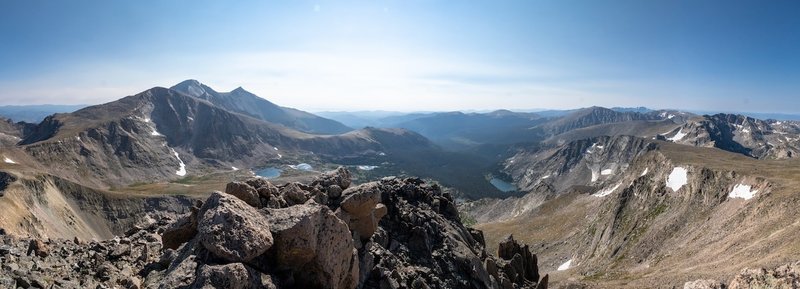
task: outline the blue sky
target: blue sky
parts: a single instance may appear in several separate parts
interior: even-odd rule
[[[222,91],[243,87],[278,104],[309,110],[434,110],[568,108],[591,106],[640,106],[704,110],[800,113],[800,2],[796,1],[446,1],[430,0],[382,1],[23,1],[0,1],[0,104],[83,103],[92,104],[106,102],[156,86],[168,86],[192,77]]]

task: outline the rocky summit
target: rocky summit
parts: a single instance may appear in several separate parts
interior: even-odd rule
[[[378,181],[352,186],[350,172],[342,168],[321,175],[308,184],[292,183],[276,186],[262,178],[229,183],[225,192],[215,192],[206,200],[198,203],[186,214],[180,216],[154,215],[121,236],[106,241],[52,240],[28,239],[4,235],[0,238],[1,288],[341,288],[547,288],[547,274],[540,278],[536,255],[510,236],[499,244],[498,257],[487,253],[483,232],[465,227],[461,222],[452,196],[436,184],[430,184],[416,178],[384,178]]]

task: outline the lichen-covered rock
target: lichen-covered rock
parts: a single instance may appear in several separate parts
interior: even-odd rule
[[[228,289],[237,289],[260,288],[251,282],[250,270],[242,263],[231,263],[233,264],[219,265],[203,265],[198,271],[196,281],[192,287],[198,289],[205,288]]]
[[[198,225],[198,238],[205,248],[215,255],[232,262],[238,262],[249,261],[263,253],[273,245],[273,239],[269,229],[269,221],[256,209],[244,202],[231,196],[215,192],[210,196],[201,209]]]
[[[238,182],[231,182],[226,185],[225,193],[230,194],[244,201],[248,204],[254,207],[260,208],[262,206],[260,199],[259,194],[256,189],[250,185],[246,183]]]
[[[164,248],[176,249],[181,245],[192,239],[197,233],[197,228],[198,224],[197,219],[197,211],[195,208],[192,212],[181,217],[173,223],[167,226],[162,234],[162,243]]]
[[[318,185],[324,187],[336,186],[340,189],[344,190],[348,188],[351,184],[351,176],[350,171],[343,167],[338,167],[336,170],[330,171],[323,174],[315,178],[311,185],[312,186]]]
[[[34,255],[43,258],[47,257],[49,254],[49,250],[47,246],[42,240],[36,239],[32,239],[29,243],[27,252],[26,254],[30,256],[32,254],[36,254]]]
[[[336,211],[337,216],[346,222],[351,230],[355,231],[361,242],[365,241],[371,237],[377,229],[379,220],[387,213],[386,206],[379,204],[381,195],[380,186],[376,183],[369,183],[354,187],[349,188],[342,193],[342,199],[340,203],[340,208]]]
[[[295,281],[304,286],[310,286],[318,288],[352,288],[357,284],[358,278],[357,257],[354,253],[354,245],[348,227],[330,211],[328,207],[311,202],[308,204],[298,205],[281,209],[264,209],[265,214],[269,220],[274,238],[274,245],[270,252],[274,257],[275,264],[280,268],[290,270],[294,276]]]
[[[683,289],[724,289],[725,287],[719,281],[715,280],[709,280],[699,280],[687,282],[684,284]]]
[[[800,288],[800,262],[781,266],[773,269],[744,269],[731,280],[727,288],[732,289],[768,288]]]
[[[297,205],[305,203],[309,198],[306,191],[301,188],[298,183],[290,183],[280,189],[280,193],[281,197],[285,200],[288,206]]]
[[[341,208],[356,218],[368,215],[374,210],[376,205],[380,202],[381,195],[380,186],[376,183],[370,183],[347,189],[342,193],[343,199],[340,204]]]

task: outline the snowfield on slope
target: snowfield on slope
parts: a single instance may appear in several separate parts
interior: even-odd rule
[[[666,186],[670,188],[675,192],[688,183],[687,169],[682,167],[675,167],[672,171],[668,177],[666,181]]]
[[[605,190],[601,190],[592,195],[592,196],[599,197],[604,197],[609,195],[613,192],[618,188],[619,188],[620,184],[618,183],[614,187],[603,189]]]
[[[749,185],[737,184],[729,194],[728,197],[731,198],[739,198],[743,199],[748,200],[754,197],[758,192],[758,190],[750,190],[753,188]]]
[[[179,156],[178,151],[177,153],[174,149],[170,148],[172,152],[175,156],[179,162],[179,168],[176,172],[176,175],[181,176],[185,176],[187,172],[186,170],[186,166],[185,164]]]
[[[571,267],[572,259],[569,260],[559,266],[557,270],[559,271],[563,271],[569,269]]]
[[[678,141],[682,140],[687,134],[682,132],[682,127],[673,137],[667,138],[667,140],[675,142]]]

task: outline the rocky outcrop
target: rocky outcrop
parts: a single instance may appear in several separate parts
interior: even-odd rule
[[[705,115],[700,119],[689,122],[678,128],[663,134],[662,139],[686,145],[705,147],[713,147],[759,159],[783,159],[796,158],[800,153],[800,148],[797,143],[800,132],[800,123],[793,121],[762,120],[735,114],[716,114],[714,115]]]
[[[0,237],[0,288],[143,288],[144,274],[157,265],[161,254],[161,238],[157,233],[158,229],[172,221],[168,219],[161,220],[130,231],[128,235],[100,242],[93,241],[86,243],[76,240],[57,239],[47,240],[18,238],[8,235]]]
[[[327,288],[336,289],[371,288],[546,288],[547,276],[540,280],[536,258],[527,247],[510,238],[501,245],[500,259],[485,252],[485,242],[481,231],[466,228],[461,222],[452,197],[438,186],[413,178],[389,178],[352,187],[343,179],[350,176],[344,168],[322,175],[310,185],[297,183],[275,186],[263,179],[253,179],[229,185],[233,194],[216,192],[178,219],[160,218],[158,222],[135,226],[126,236],[103,242],[82,243],[78,241],[17,239],[9,236],[0,236],[1,288],[31,287],[54,288],[259,288]],[[287,201],[289,190],[305,197],[305,202]],[[252,191],[258,195],[258,202],[254,202]],[[335,191],[343,188],[337,197]]]
[[[716,289],[720,288],[737,289],[745,289],[768,288],[779,289],[800,288],[800,262],[797,262],[770,269],[761,268],[757,269],[744,269],[726,284],[715,280],[698,280],[685,283],[684,289]]]
[[[0,197],[2,197],[5,195],[5,191],[7,187],[18,179],[13,175],[9,173],[0,171]]]
[[[278,270],[287,270],[291,272],[298,286],[307,287],[336,288],[353,288],[356,284],[358,278],[357,255],[349,228],[342,220],[338,219],[328,207],[312,202],[308,204],[299,205],[281,209],[266,209],[264,212],[272,225],[271,229],[275,237],[275,248],[269,252],[269,257]]]
[[[499,244],[498,251],[498,257],[503,261],[490,260],[486,262],[496,262],[495,266],[505,269],[505,276],[500,276],[495,270],[493,276],[502,282],[507,279],[517,283],[521,282],[530,281],[535,282],[539,280],[539,276],[538,263],[536,255],[531,253],[527,245],[521,245],[513,239],[513,234],[508,237]]]

